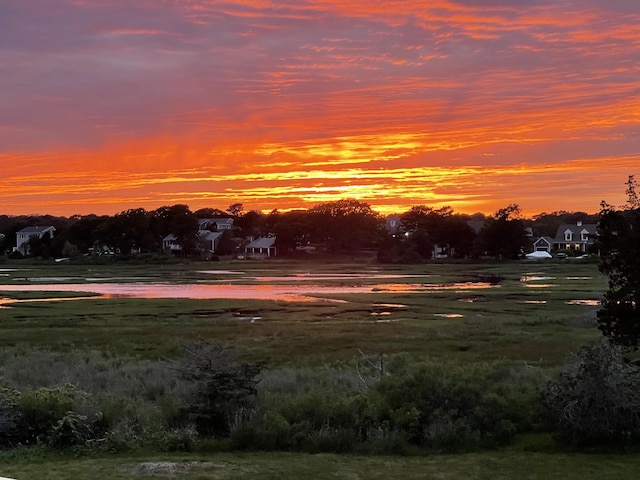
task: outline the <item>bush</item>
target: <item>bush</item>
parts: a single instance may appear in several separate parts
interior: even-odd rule
[[[56,449],[62,449],[77,445],[81,445],[94,438],[92,426],[87,416],[78,414],[73,412],[68,412],[49,430],[46,440],[47,445]]]
[[[516,433],[530,430],[535,426],[536,412],[532,406],[539,393],[538,380],[533,373],[525,374],[504,363],[493,363],[470,365],[456,365],[430,361],[426,361],[415,365],[402,363],[403,369],[384,377],[370,392],[362,419],[363,425],[373,426],[378,425],[386,430],[403,432],[409,442],[443,452],[499,447],[510,441]],[[392,361],[387,366],[394,366]]]
[[[52,389],[43,388],[36,390],[27,390],[22,392],[18,398],[19,420],[18,424],[20,433],[21,441],[25,443],[40,443],[44,441],[54,428],[68,413],[73,411],[73,389],[69,387]]]
[[[87,406],[88,397],[86,393],[79,390],[71,384],[55,389],[42,388],[35,390],[13,391],[11,395],[11,409],[14,423],[13,434],[14,441],[23,444],[45,444],[54,448],[63,448],[82,444],[98,435],[102,434],[104,430],[104,425],[100,414],[91,419],[78,410],[90,410]],[[3,398],[9,398],[5,394]]]
[[[555,381],[550,382],[543,395],[543,404],[552,430],[556,439],[562,442],[577,445],[601,445],[622,443],[640,440],[640,378],[637,367],[626,362],[623,356],[621,348],[604,339],[596,343],[581,349],[577,354],[563,369]]]

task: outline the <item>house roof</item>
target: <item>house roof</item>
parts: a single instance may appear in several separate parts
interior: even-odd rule
[[[22,229],[15,233],[29,233],[31,234],[44,233],[48,231],[55,231],[55,228],[52,226],[30,226]]]
[[[200,237],[209,240],[214,240],[221,236],[222,236],[223,232],[212,232],[208,230],[199,230],[199,233],[198,231]]]
[[[583,224],[581,221],[576,224],[564,224],[560,225],[557,231],[554,241],[557,243],[565,243],[565,232],[570,231],[573,235],[573,241],[579,242],[581,237],[581,233],[586,232],[589,236],[589,240],[593,239],[597,232],[597,224]]]
[[[216,218],[214,220],[216,224],[222,224],[233,225],[234,221],[234,219],[232,218]]]
[[[245,248],[269,248],[274,246],[276,241],[276,237],[260,237],[253,241],[248,244]]]
[[[548,236],[540,236],[542,237],[538,237],[534,242],[534,245],[536,245],[540,243],[545,243],[549,245],[550,247],[553,243],[553,238]]]
[[[200,229],[208,228],[210,225],[214,225],[218,228],[223,225],[228,226],[233,226],[234,220],[233,218],[223,218],[204,218],[198,219]]]

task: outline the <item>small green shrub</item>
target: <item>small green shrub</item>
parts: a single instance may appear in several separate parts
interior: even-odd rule
[[[56,426],[68,413],[73,412],[73,397],[76,389],[70,385],[65,387],[52,389],[43,388],[35,390],[26,390],[21,392],[18,401],[19,417],[18,428],[20,432],[21,442],[30,444],[44,442]]]
[[[47,433],[46,444],[55,449],[62,449],[78,445],[81,445],[94,438],[94,434],[92,424],[86,416],[71,412],[67,412]]]

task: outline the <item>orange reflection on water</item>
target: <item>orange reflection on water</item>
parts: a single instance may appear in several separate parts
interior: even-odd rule
[[[256,285],[222,284],[189,284],[141,283],[97,283],[75,284],[1,285],[0,290],[9,291],[68,292],[82,292],[98,294],[107,298],[131,298],[152,299],[167,298],[212,299],[216,298],[270,300],[294,302],[338,301],[325,297],[337,294],[361,294],[381,292],[394,293],[423,293],[431,291],[470,289],[495,288],[499,286],[485,282],[466,282],[446,284],[407,284],[397,283],[369,285],[317,285],[313,284],[295,285],[262,284]]]

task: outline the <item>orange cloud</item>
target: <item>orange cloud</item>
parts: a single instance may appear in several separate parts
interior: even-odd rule
[[[39,10],[17,0],[8,0],[16,19],[6,27],[11,43],[0,49],[0,90],[4,93],[0,124],[0,202],[8,213],[112,213],[134,207],[154,208],[171,203],[188,203],[192,208],[225,206],[238,201],[263,210],[307,207],[321,201],[352,196],[366,201],[382,212],[404,210],[415,204],[450,205],[459,211],[488,213],[515,201],[529,215],[552,209],[597,211],[600,199],[621,203],[627,174],[638,174],[640,103],[637,92],[640,11],[590,2],[576,6],[543,0],[526,3],[506,0],[489,6],[475,0],[374,2],[335,0],[272,3],[259,0],[147,2],[133,9],[128,2],[56,4],[61,12],[52,23],[45,7]],[[13,25],[37,25],[43,34],[28,37]]]

